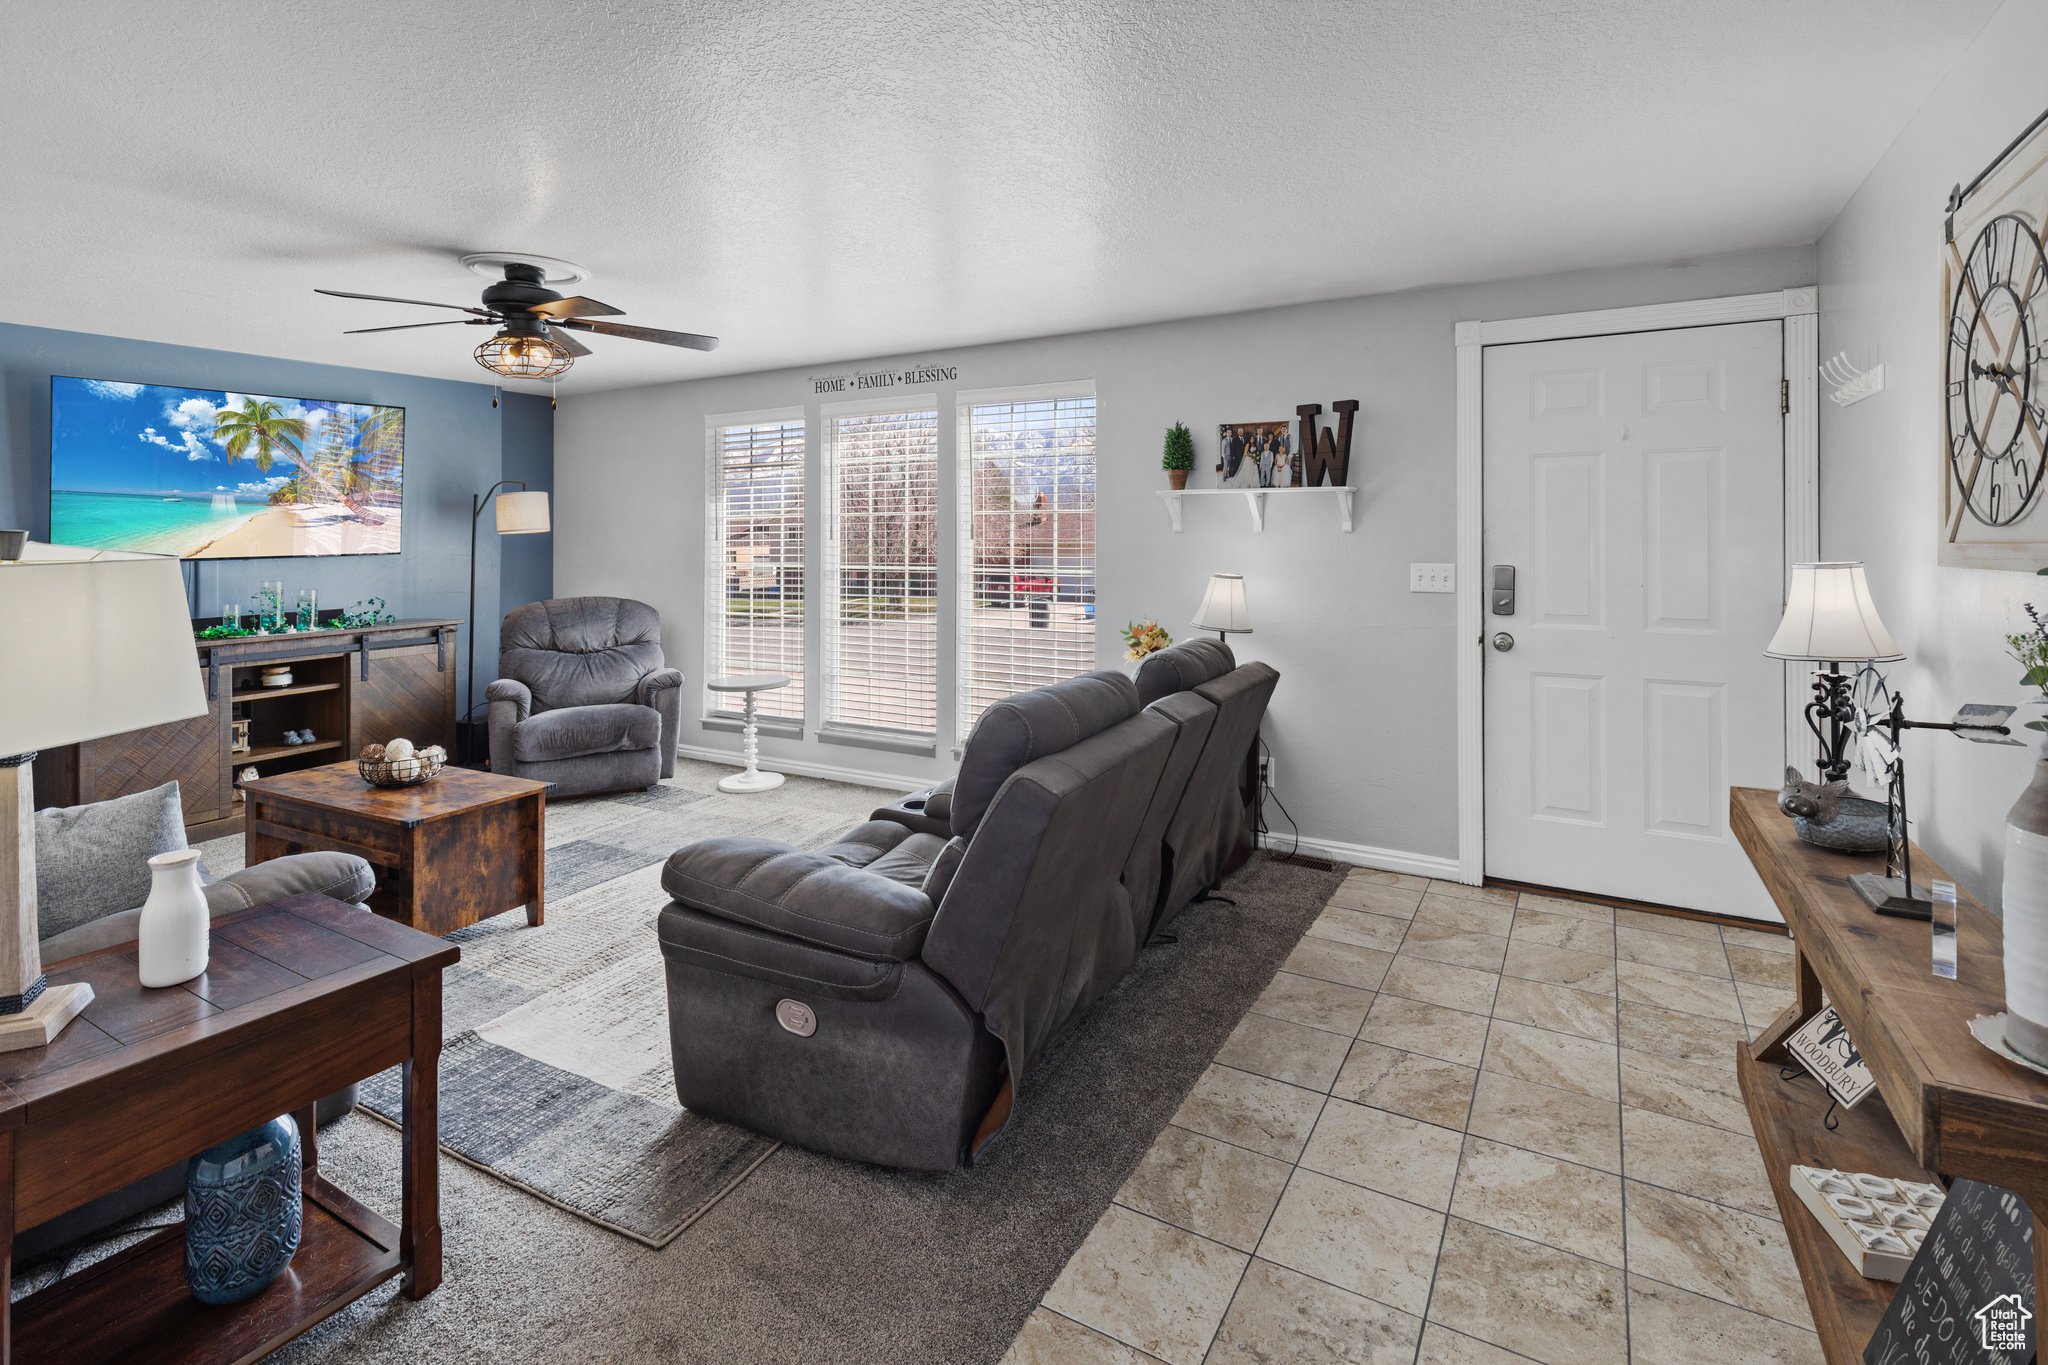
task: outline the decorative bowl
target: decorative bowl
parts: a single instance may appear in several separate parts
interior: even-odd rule
[[[1824,825],[1815,825],[1804,817],[1793,817],[1798,837],[1811,844],[1844,852],[1861,853],[1884,852],[1890,844],[1890,837],[1886,803],[1846,795],[1840,799],[1838,812],[1834,820]]]
[[[417,752],[413,758],[394,761],[358,759],[359,774],[371,785],[381,787],[400,787],[421,785],[435,777],[446,765],[447,755],[438,745]]]

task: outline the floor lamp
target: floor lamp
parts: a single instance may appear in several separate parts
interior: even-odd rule
[[[187,609],[181,564],[176,558],[30,543],[0,532],[0,638],[35,650],[34,662],[9,670],[5,704],[0,706],[0,840],[0,1052],[45,1046],[94,998],[91,987],[82,983],[48,986],[40,959],[35,858],[32,766],[37,751],[205,715],[209,712]]]
[[[1204,596],[1192,624],[1201,630],[1215,630],[1226,647],[1228,633],[1252,633],[1242,574],[1213,573],[1206,586]],[[1250,847],[1256,849],[1263,824],[1263,784],[1258,756],[1259,736],[1254,730],[1244,763],[1244,779],[1252,787]],[[1228,867],[1241,865],[1243,858],[1233,863],[1227,862]]]
[[[468,662],[462,730],[463,763],[474,762],[475,754],[473,713],[476,593],[476,557],[480,517],[485,506],[497,495],[496,530],[500,535],[548,533],[551,529],[550,511],[547,491],[529,491],[527,481],[502,479],[483,495],[473,495],[472,530],[470,547],[468,629]],[[517,484],[519,491],[500,494],[498,490]]]

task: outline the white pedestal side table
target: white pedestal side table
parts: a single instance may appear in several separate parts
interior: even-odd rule
[[[782,785],[785,780],[784,774],[761,771],[758,766],[758,753],[756,713],[756,694],[761,691],[777,689],[788,685],[792,679],[783,674],[758,674],[754,675],[734,675],[713,679],[707,685],[712,691],[722,693],[743,692],[745,696],[743,715],[743,741],[744,771],[720,780],[717,785],[721,791],[740,793],[766,791]]]

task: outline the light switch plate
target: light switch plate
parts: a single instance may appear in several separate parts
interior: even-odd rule
[[[1455,565],[1450,563],[1410,563],[1409,592],[1453,593],[1455,589]]]

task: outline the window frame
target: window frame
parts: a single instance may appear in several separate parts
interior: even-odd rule
[[[805,607],[805,629],[801,638],[804,715],[757,715],[757,727],[762,735],[801,739],[811,710],[813,661],[809,641],[814,599],[810,590],[814,515],[808,488],[818,433],[805,407],[800,404],[740,412],[705,415],[705,572],[702,701],[699,718],[705,729],[738,731],[741,727],[741,707],[730,694],[714,693],[707,687],[711,678],[721,675],[724,652],[725,598],[722,588],[725,572],[723,433],[734,428],[798,424],[802,429],[801,481],[805,491],[803,511]]]
[[[1101,462],[1100,458],[1101,402],[1094,378],[954,391],[956,426],[954,472],[956,486],[955,543],[952,585],[956,594],[955,649],[952,664],[954,695],[952,723],[955,727],[954,758],[961,757],[972,725],[964,711],[972,696],[974,575],[975,567],[973,456],[973,411],[976,406],[1086,398],[1094,401],[1096,429],[1094,481],[1097,537],[1101,526]],[[1085,672],[1099,666],[1100,627],[1099,612],[1093,641],[1096,655]],[[1098,548],[1090,574],[1100,569]]]
[[[940,537],[944,531],[944,409],[938,388],[921,386],[858,399],[819,404],[816,433],[820,482],[818,501],[826,523],[818,547],[816,591],[808,599],[815,604],[819,627],[816,729],[820,742],[846,744],[928,756],[937,754],[938,727],[945,723],[943,685],[946,673],[945,614],[949,587]],[[934,506],[934,620],[937,627],[933,681],[934,728],[930,731],[872,725],[834,719],[840,678],[837,651],[840,623],[839,418],[925,412],[932,414]]]

